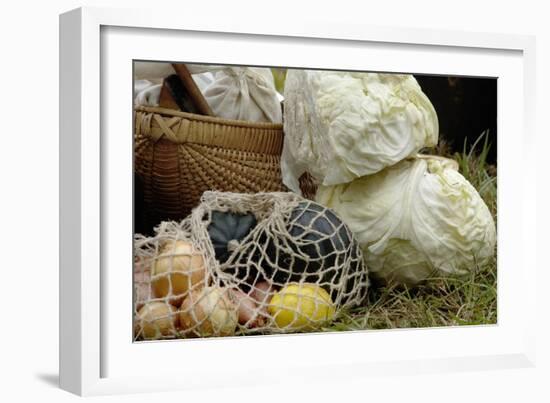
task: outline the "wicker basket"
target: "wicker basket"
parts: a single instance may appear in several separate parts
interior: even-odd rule
[[[198,203],[203,191],[210,190],[250,193],[268,191],[286,191],[281,179],[280,159],[283,143],[282,124],[261,123],[229,120],[155,107],[135,107],[135,158],[136,232],[150,233],[153,227],[163,220],[180,220],[187,216]]]

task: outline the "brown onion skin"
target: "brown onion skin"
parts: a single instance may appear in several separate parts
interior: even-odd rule
[[[168,303],[154,301],[156,302],[149,302],[143,305],[136,315],[135,326],[135,332],[142,338],[148,340],[155,340],[167,337],[175,337],[178,325],[178,316],[174,307]]]
[[[160,298],[166,298],[172,305],[179,306],[187,294],[190,290],[201,289],[206,283],[206,265],[203,255],[199,253],[193,243],[181,240],[173,240],[162,245],[152,267],[152,274],[151,285],[155,297]]]
[[[229,298],[227,289],[219,287],[207,287],[202,289],[190,291],[187,296],[183,301],[179,309],[179,320],[180,330],[185,333],[188,337],[229,336],[234,335],[237,327],[238,319],[237,309],[234,304]]]

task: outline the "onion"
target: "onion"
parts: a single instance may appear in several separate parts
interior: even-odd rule
[[[152,281],[152,285],[155,296],[161,298],[168,297],[170,302],[175,305],[179,305],[187,292],[194,288],[201,288],[206,281],[205,261],[203,256],[191,242],[180,240],[174,240],[163,245],[153,265]]]
[[[207,287],[200,290],[192,290],[184,300],[180,308],[179,318],[181,327],[184,332],[190,333],[199,336],[229,336],[235,333],[238,321],[238,315],[237,308],[227,296],[228,289],[217,287]]]
[[[162,302],[150,302],[145,304],[144,304],[137,314],[135,323],[136,329],[136,335],[144,338],[145,339],[159,339],[163,336],[175,336],[178,318],[174,307],[168,303]]]
[[[142,308],[144,304],[152,298],[151,287],[151,279],[150,270],[145,267],[143,259],[139,259],[134,262],[134,288],[135,308],[137,312]]]
[[[255,300],[257,304],[262,305],[267,305],[271,297],[274,292],[273,286],[269,283],[265,281],[262,281],[255,284],[252,288],[251,297]]]
[[[232,300],[237,308],[238,316],[238,320],[239,324],[244,325],[251,328],[258,326],[258,316],[260,308],[258,306],[255,299],[249,294],[247,294],[239,289],[231,289],[230,291]]]
[[[147,270],[142,272],[134,274],[134,284],[135,296],[136,310],[141,309],[145,303],[151,299],[151,290],[150,275],[150,271]]]
[[[263,281],[257,283],[252,287],[251,291],[247,294],[238,289],[231,289],[232,295],[238,310],[239,323],[250,328],[261,327],[265,325],[268,317],[267,306],[273,292],[272,286],[267,282]]]

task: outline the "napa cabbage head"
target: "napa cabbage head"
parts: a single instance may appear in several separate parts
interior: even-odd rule
[[[346,184],[334,186],[321,186],[316,194],[317,201],[335,210],[354,233],[360,244],[369,270],[374,276],[389,281],[412,285],[434,276],[464,275],[494,256],[496,240],[496,230],[493,218],[488,208],[476,190],[458,171],[455,161],[440,158],[425,157],[405,160],[374,175],[360,178]]]

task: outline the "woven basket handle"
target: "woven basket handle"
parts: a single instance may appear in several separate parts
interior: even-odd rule
[[[214,116],[213,112],[192,77],[186,65],[182,63],[172,63],[173,68],[180,79],[184,88],[185,88],[200,114],[210,116]]]

